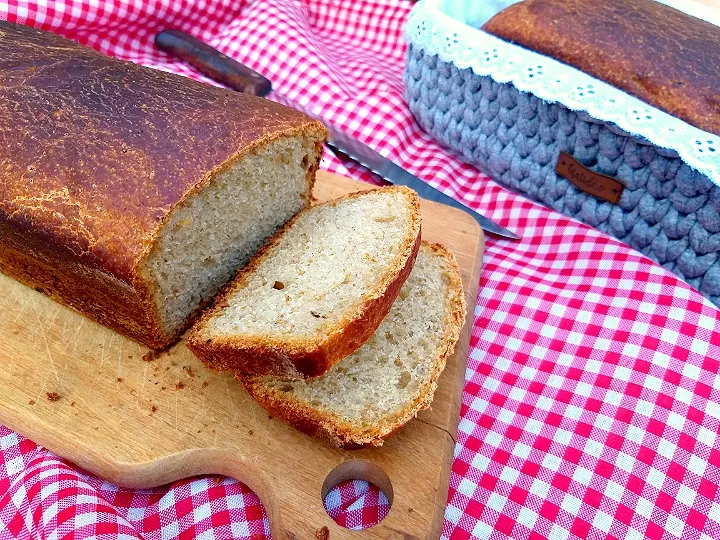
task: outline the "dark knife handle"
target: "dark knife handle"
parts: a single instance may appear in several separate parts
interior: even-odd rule
[[[180,30],[167,30],[158,34],[155,38],[155,44],[160,50],[184,60],[205,75],[235,90],[259,96],[265,96],[273,89],[269,80],[245,65],[225,55],[196,38]]]

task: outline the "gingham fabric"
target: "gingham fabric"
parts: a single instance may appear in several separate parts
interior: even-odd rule
[[[151,39],[158,30],[174,26],[190,32],[269,77],[275,84],[274,100],[301,104],[390,156],[428,182],[482,210],[489,217],[522,234],[523,240],[515,243],[488,236],[475,319],[442,538],[541,539],[591,538],[720,539],[720,312],[690,287],[620,242],[511,193],[441,149],[413,123],[403,99],[402,72],[405,51],[400,31],[412,5],[388,0],[270,0],[188,3],[79,0],[72,3],[2,4],[0,17],[51,29],[112,55],[205,80],[193,71],[155,51]],[[167,538],[182,537],[262,539],[269,535],[268,524],[256,497],[235,480],[204,477],[144,491],[120,489],[82,471],[5,428],[0,433],[0,537],[5,538]],[[341,522],[356,529],[384,516],[388,504],[374,489],[352,481],[327,497],[326,507]],[[326,154],[322,167],[363,180],[378,181],[359,167]]]

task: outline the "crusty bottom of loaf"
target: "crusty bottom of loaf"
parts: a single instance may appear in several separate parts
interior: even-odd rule
[[[431,403],[441,372],[459,337],[466,313],[460,272],[452,254],[440,245],[423,243],[412,271],[386,318],[371,338],[358,350],[338,363],[322,376],[304,381],[290,380],[270,376],[254,377],[237,375],[249,393],[273,415],[309,435],[329,440],[335,445],[346,448],[369,445],[380,446],[386,437],[398,429]]]

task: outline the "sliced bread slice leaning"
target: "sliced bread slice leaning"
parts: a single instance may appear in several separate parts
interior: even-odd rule
[[[238,377],[252,397],[273,415],[309,435],[329,440],[337,446],[348,448],[370,445],[380,446],[385,438],[411,419],[422,409],[430,405],[441,373],[449,356],[453,351],[465,318],[465,305],[459,269],[452,254],[440,245],[423,243],[412,272],[384,321],[372,337],[359,350],[342,360],[322,376],[304,381],[288,380],[276,377]]]
[[[374,332],[385,317],[411,270],[420,244],[419,198],[414,191],[403,187],[388,187],[358,193],[311,207],[301,212],[270,240],[228,286],[189,334],[187,345],[209,368],[253,375],[272,375],[294,378],[319,376],[344,357],[358,349]]]

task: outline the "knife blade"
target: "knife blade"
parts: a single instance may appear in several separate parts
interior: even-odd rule
[[[428,184],[373,149],[330,125],[325,124],[329,132],[328,145],[358,162],[387,181],[393,184],[406,186],[416,191],[421,198],[446,205],[463,211],[472,216],[483,230],[509,239],[520,240],[519,236],[497,224],[477,211],[465,205]]]
[[[373,149],[322,119],[305,111],[300,107],[296,107],[307,114],[323,122],[329,131],[328,146],[346,155],[393,184],[406,186],[416,191],[421,198],[446,205],[463,211],[472,216],[484,231],[510,239],[519,240],[519,236],[491,220],[475,210],[436,189]],[[272,90],[271,81],[250,68],[222,53],[198,39],[182,31],[173,29],[160,32],[155,38],[155,44],[161,50],[183,60],[205,75],[235,90],[264,97]]]

